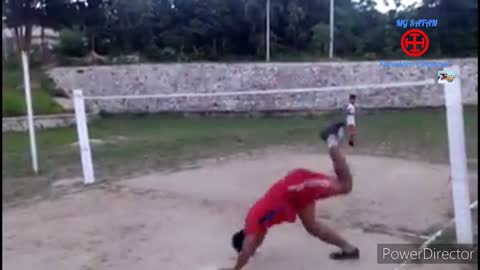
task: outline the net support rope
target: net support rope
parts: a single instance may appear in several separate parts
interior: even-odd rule
[[[104,100],[127,99],[136,99],[159,98],[205,97],[231,96],[244,95],[258,95],[281,94],[291,94],[302,93],[321,92],[352,89],[360,90],[371,89],[400,88],[405,87],[426,86],[436,84],[436,80],[430,79],[429,80],[402,82],[379,84],[353,85],[349,86],[333,86],[313,88],[304,88],[282,89],[260,90],[237,91],[225,92],[197,93],[186,93],[164,94],[129,95],[94,96],[84,96],[83,98],[87,100]]]

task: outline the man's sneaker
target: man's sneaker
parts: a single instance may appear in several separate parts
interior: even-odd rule
[[[338,252],[334,252],[330,254],[330,258],[334,260],[339,260],[354,259],[358,259],[360,256],[358,247],[357,249],[356,247],[353,251],[349,252],[342,251]]]
[[[331,135],[332,135],[336,136],[338,140],[341,140],[343,138],[345,127],[345,123],[343,122],[339,122],[329,126],[320,133],[320,138],[326,142],[328,137]]]

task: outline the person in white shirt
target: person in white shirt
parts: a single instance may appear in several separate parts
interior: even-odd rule
[[[356,127],[355,122],[355,109],[356,95],[352,94],[350,94],[349,99],[349,103],[346,110],[347,114],[346,121],[347,125],[348,137],[348,141],[349,145],[353,147],[355,144]]]

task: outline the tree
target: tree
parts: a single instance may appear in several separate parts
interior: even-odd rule
[[[93,57],[98,57],[96,50],[96,43],[98,36],[102,31],[107,23],[107,13],[111,7],[111,0],[85,0],[83,1],[71,1],[71,10],[72,16],[71,20],[69,24],[74,25],[78,25],[83,31],[87,37],[89,41],[89,45],[91,53]]]
[[[41,18],[43,15],[43,11],[42,0],[3,0],[2,4],[4,15],[6,19],[5,23],[6,23],[8,27],[13,29],[15,39],[16,47],[19,51],[24,51],[29,52],[31,47],[32,31],[34,25],[40,23]]]
[[[8,23],[28,29],[29,25],[37,24],[58,29],[79,27],[88,39],[91,54],[126,54],[137,52],[156,60],[220,60],[233,57],[237,59],[262,59],[265,51],[265,0],[176,0],[174,9],[170,0],[25,0],[3,0],[8,14]],[[400,47],[400,39],[405,30],[394,23],[398,19],[436,18],[439,22],[439,27],[426,29],[431,41],[431,49],[427,52],[426,57],[437,57],[477,55],[478,30],[477,3],[470,0],[424,0],[420,6],[403,7],[400,0],[388,0],[396,9],[386,13],[380,13],[375,8],[376,2],[372,0],[335,0],[335,55],[346,58],[396,58],[405,56]],[[274,58],[283,54],[325,54],[329,39],[329,2],[314,0],[271,0],[271,43]],[[22,28],[18,36],[28,44],[28,31]],[[22,21],[18,18],[29,18]]]
[[[313,36],[312,35],[311,49],[315,50],[321,54],[327,56],[328,51],[329,47],[329,27],[328,25],[323,23],[318,23],[320,24],[317,24],[312,28]]]
[[[64,26],[72,26],[69,24],[75,17],[71,11],[72,7],[71,1],[65,0],[3,0],[2,4],[4,8],[3,12],[6,19],[6,23],[8,27],[13,29],[17,49],[29,52],[31,48],[32,32],[34,26],[41,26],[41,39],[44,40],[44,28],[60,29]]]

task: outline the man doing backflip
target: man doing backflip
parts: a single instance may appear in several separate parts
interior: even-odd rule
[[[304,169],[296,169],[287,174],[284,178],[276,182],[260,200],[256,202],[247,215],[244,228],[232,236],[232,244],[238,254],[235,266],[230,270],[240,270],[246,265],[263,241],[269,229],[275,225],[286,222],[293,223],[298,216],[307,232],[313,236],[329,244],[339,247],[340,251],[330,254],[330,258],[338,260],[359,258],[359,249],[354,246],[324,224],[315,219],[315,201],[333,196],[348,194],[352,189],[352,177],[344,156],[340,151],[339,146],[345,131],[345,123],[341,122],[330,126],[321,133],[321,137],[327,144],[334,169],[336,175],[329,175]]]

